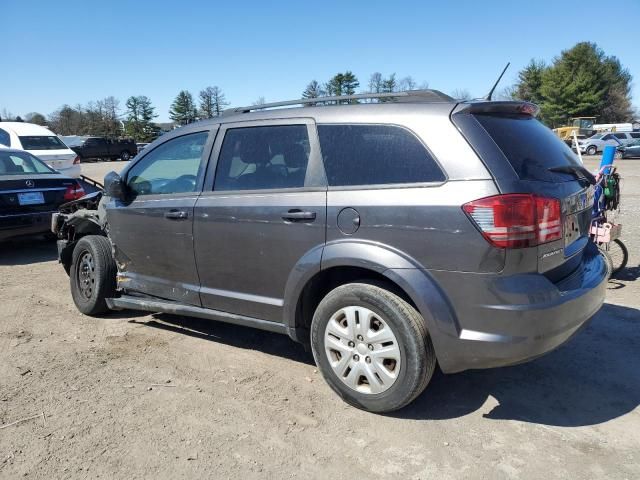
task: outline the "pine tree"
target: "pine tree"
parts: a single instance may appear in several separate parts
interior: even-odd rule
[[[127,109],[126,114],[127,119],[125,123],[125,134],[133,138],[137,141],[144,142],[150,141],[153,137],[154,127],[152,120],[158,116],[154,113],[154,109],[149,98],[145,96],[132,96],[127,99],[126,106]]]
[[[307,99],[311,99],[318,98],[325,95],[325,93],[318,82],[316,80],[312,80],[305,89],[302,94],[302,98]],[[304,104],[307,106],[311,106],[316,104],[314,103],[310,104]]]
[[[170,118],[177,123],[181,125],[186,125],[196,120],[197,115],[197,111],[192,94],[185,90],[181,90],[177,96],[171,106],[169,113]]]
[[[515,86],[513,93],[515,99],[522,100],[538,104],[541,104],[543,100],[541,90],[544,73],[548,68],[544,61],[540,60],[532,59],[528,65],[523,70],[518,73],[518,80]]]

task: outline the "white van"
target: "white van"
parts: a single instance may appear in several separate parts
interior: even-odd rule
[[[25,150],[39,158],[52,168],[69,177],[77,178],[81,175],[80,157],[65,145],[60,138],[48,129],[35,124],[20,122],[0,122],[0,144],[7,147]]]

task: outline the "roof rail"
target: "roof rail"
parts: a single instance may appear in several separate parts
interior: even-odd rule
[[[353,100],[364,99],[372,99],[389,98],[394,99],[399,102],[418,101],[429,102],[446,102],[453,101],[453,98],[437,90],[429,89],[413,90],[399,92],[377,93],[366,93],[350,95],[321,97],[307,98],[241,107],[230,108],[222,112],[223,114],[242,113],[248,113],[252,111],[288,106],[299,105],[308,105],[325,104],[328,102],[333,102],[340,103]]]

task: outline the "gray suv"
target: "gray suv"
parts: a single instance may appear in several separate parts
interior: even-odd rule
[[[306,100],[236,109],[214,119],[182,127],[154,141],[119,174],[111,172],[105,179],[105,191],[64,206],[52,222],[58,236],[59,259],[70,274],[72,297],[80,312],[96,316],[110,309],[130,309],[200,317],[282,333],[311,347],[315,361],[329,386],[349,404],[374,412],[388,412],[406,406],[425,389],[438,363],[443,373],[516,364],[533,359],[565,343],[603,304],[608,267],[589,237],[594,178],[579,164],[571,150],[535,118],[537,106],[520,102],[458,102],[437,91],[416,91],[379,98],[380,103],[358,103],[359,96]],[[296,103],[307,107],[280,108]]]

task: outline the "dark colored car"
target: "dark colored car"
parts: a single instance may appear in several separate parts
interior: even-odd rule
[[[65,137],[65,141],[69,147],[80,156],[81,159],[87,159],[102,158],[110,160],[120,159],[124,161],[127,161],[138,153],[138,148],[134,140],[128,139],[110,139],[102,137]]]
[[[103,198],[76,202],[53,220],[62,264],[70,271],[71,293],[79,310],[91,316],[122,308],[186,315],[250,326],[284,334],[311,347],[316,362],[326,381],[347,403],[378,413],[403,407],[425,389],[437,362],[445,373],[515,364],[538,357],[566,342],[603,304],[608,273],[606,263],[589,237],[594,180],[568,147],[534,117],[538,107],[524,102],[458,102],[435,90],[392,94],[390,102],[345,105],[363,96],[322,99],[337,105],[282,109],[298,101],[236,109],[219,117],[175,130],[152,143],[119,174],[107,174]]]
[[[621,145],[617,147],[616,152],[616,158],[636,158],[640,157],[640,141],[635,141],[625,145]]]
[[[25,235],[51,233],[51,217],[61,204],[77,199],[84,195],[83,189],[76,180],[61,174],[50,168],[44,163],[28,152],[12,149],[0,149],[0,241],[6,240]]]

